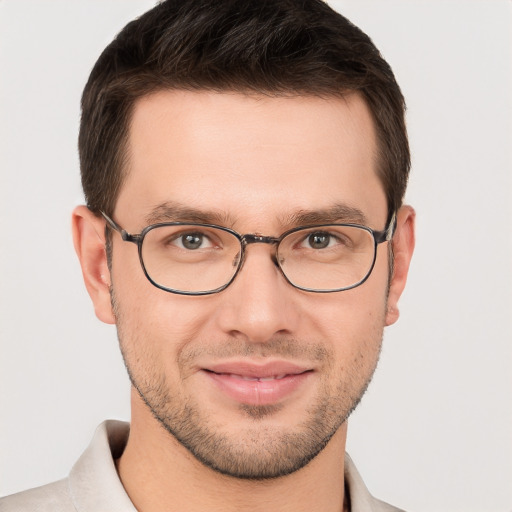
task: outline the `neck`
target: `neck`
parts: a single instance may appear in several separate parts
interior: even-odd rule
[[[239,479],[223,475],[203,465],[149,414],[145,405],[132,395],[132,419],[129,439],[123,454],[116,464],[121,481],[137,510],[141,512],[153,512],[172,509],[182,512],[197,512],[207,510],[211,512],[255,512],[272,510],[276,512],[292,511],[297,512],[305,511],[340,512],[345,509],[344,504],[344,457],[346,434],[346,423],[339,429],[322,452],[303,468],[287,476],[261,481]]]

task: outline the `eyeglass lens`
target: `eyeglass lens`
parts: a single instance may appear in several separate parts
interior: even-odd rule
[[[152,281],[163,288],[178,291],[196,293],[212,291],[225,286],[237,272],[241,260],[242,242],[232,233],[219,228],[193,225],[158,225],[145,233],[141,251],[141,256],[146,272]],[[365,279],[373,266],[375,251],[375,242],[371,231],[363,227],[330,225],[319,227],[306,228],[294,231],[285,236],[278,245],[277,260],[284,274],[291,283],[300,288],[321,291],[330,291],[352,287]]]

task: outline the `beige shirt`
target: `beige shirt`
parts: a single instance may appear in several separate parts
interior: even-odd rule
[[[91,443],[73,467],[68,477],[62,480],[0,499],[0,512],[34,511],[41,512],[137,512],[125,491],[116,471],[114,460],[122,454],[128,438],[129,424],[124,422],[107,420],[98,427]],[[400,510],[376,499],[371,496],[349,456],[345,457],[345,482],[350,498],[351,512],[400,512]]]

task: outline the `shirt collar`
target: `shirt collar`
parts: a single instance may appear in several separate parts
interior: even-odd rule
[[[129,433],[129,423],[113,420],[107,420],[98,427],[90,444],[71,470],[69,478],[69,491],[77,512],[96,512],[100,510],[107,510],[111,512],[137,512],[126,492],[118,476],[114,460],[120,456],[125,448]],[[380,509],[376,506],[379,502],[369,492],[349,455],[345,453],[345,492],[349,495],[351,512],[369,512]]]

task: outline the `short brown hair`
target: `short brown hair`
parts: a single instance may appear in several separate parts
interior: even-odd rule
[[[390,213],[401,207],[410,168],[410,157],[404,117],[405,102],[390,67],[367,35],[349,21],[320,0],[166,0],[126,26],[103,52],[93,68],[82,97],[82,113],[79,138],[79,147],[82,182],[87,205],[95,214],[101,210],[112,216],[125,172],[128,132],[133,106],[138,98],[162,89],[206,90],[256,93],[279,96],[294,95],[339,96],[357,90],[368,104],[375,122],[378,140],[378,174],[384,186]]]

